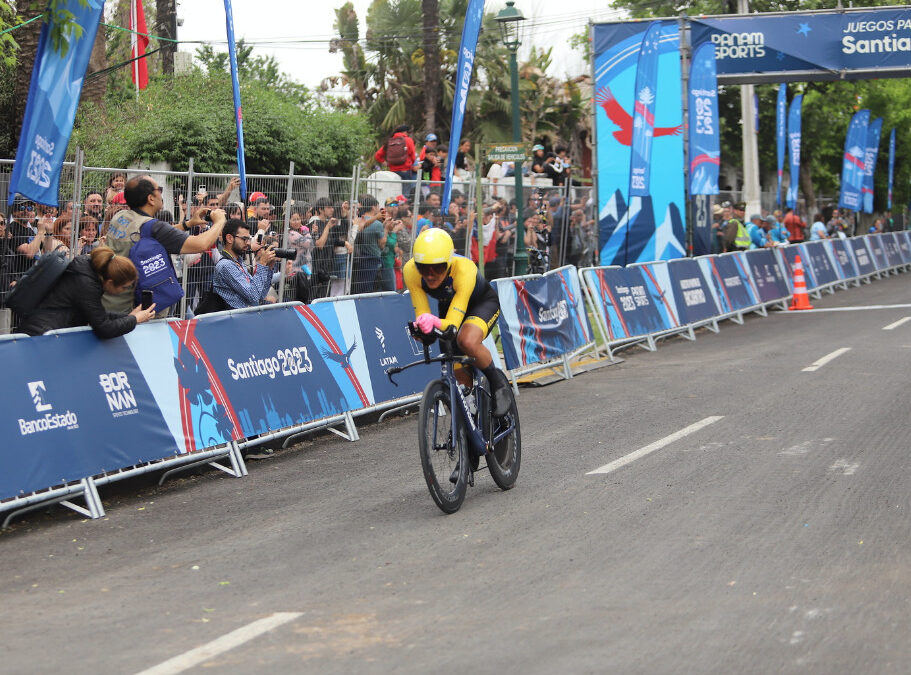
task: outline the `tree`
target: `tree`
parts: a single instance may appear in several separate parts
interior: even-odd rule
[[[423,40],[423,60],[424,130],[429,133],[436,130],[436,110],[440,103],[440,60],[439,37],[439,0],[422,0]]]
[[[137,162],[168,162],[174,170],[186,170],[192,156],[196,170],[203,172],[234,172],[236,159],[234,111],[230,79],[224,74],[211,76],[200,70],[191,74],[166,78],[154,77],[138,102],[131,99],[105,109],[88,106],[79,115],[69,147],[79,145],[84,149],[88,163],[103,166],[127,167]],[[346,175],[368,147],[370,133],[365,121],[356,115],[300,106],[297,99],[256,80],[247,80],[241,86],[244,111],[246,166],[250,173],[284,174],[293,160],[300,174]]]

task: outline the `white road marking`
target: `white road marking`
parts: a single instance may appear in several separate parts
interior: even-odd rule
[[[911,321],[911,317],[905,317],[897,321],[884,327],[883,326],[883,330],[892,330],[905,323]]]
[[[143,671],[136,675],[175,675],[207,661],[283,624],[294,620],[303,615],[301,612],[278,612],[237,629],[204,645],[184,653]]]
[[[844,459],[839,459],[829,467],[830,471],[842,473],[844,475],[853,475],[860,466],[859,463],[851,463]]]
[[[836,358],[849,351],[852,348],[840,348],[821,358],[811,365],[801,370],[804,372],[814,372]]]
[[[710,416],[651,444],[637,450],[614,461],[587,473],[586,475],[599,474],[607,474],[672,443],[705,427],[722,419],[725,416]]]
[[[842,312],[861,311],[885,309],[890,309],[911,308],[911,304],[897,304],[893,305],[883,305],[861,306],[845,307],[819,308],[807,310],[795,311],[781,310],[776,313],[788,316],[796,316],[809,313]]]

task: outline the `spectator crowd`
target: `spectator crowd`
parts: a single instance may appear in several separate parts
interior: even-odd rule
[[[401,194],[381,200],[368,193],[353,201],[321,197],[312,202],[276,199],[262,191],[251,192],[245,202],[239,201],[240,178],[231,178],[212,192],[202,185],[187,200],[175,185],[161,186],[152,177],[118,171],[109,175],[106,189],[85,191],[80,204],[64,200],[59,208],[41,205],[17,195],[7,214],[0,217],[0,303],[4,301],[19,279],[43,257],[52,253],[79,260],[80,269],[94,269],[88,258],[101,247],[114,252],[93,261],[126,258],[134,244],[148,234],[169,254],[174,277],[185,291],[187,315],[293,299],[308,303],[319,298],[387,291],[403,291],[402,267],[410,256],[412,239],[425,228],[443,228],[452,236],[457,251],[483,264],[485,277],[492,279],[513,275],[518,235],[528,250],[529,272],[542,272],[562,264],[595,264],[598,235],[591,190],[568,190],[571,163],[563,147],[547,154],[537,145],[529,170],[551,179],[555,187],[527,189],[521,208],[523,233],[518,234],[520,206],[515,199],[513,162],[491,162],[483,198],[470,204],[464,190],[454,189],[446,213],[441,210],[442,176],[448,153],[434,134],[427,134],[420,150],[402,127],[377,151],[376,160],[402,177]],[[128,290],[117,300],[105,291],[103,305],[121,325],[135,326],[125,320],[139,299]],[[459,147],[455,162],[457,177],[467,178],[473,169],[468,140]],[[157,317],[174,315],[180,305],[158,309]],[[41,324],[46,329],[62,327],[49,318]],[[164,192],[176,194],[173,204],[165,205]],[[145,221],[153,221],[149,232],[139,233]],[[98,269],[99,280],[92,288],[108,280]],[[23,323],[23,317],[13,317],[14,326]]]

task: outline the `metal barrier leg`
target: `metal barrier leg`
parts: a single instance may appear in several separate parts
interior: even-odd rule
[[[418,406],[422,403],[420,399],[415,401],[389,409],[383,412],[378,419],[378,422],[383,422],[388,416],[407,409]]]
[[[97,519],[105,516],[105,512],[93,478],[89,477],[81,480],[79,489],[68,494],[35,503],[10,512],[4,520],[1,527],[4,529],[8,527],[12,519],[20,515],[33,511],[49,507],[55,504],[60,504],[88,518]],[[85,500],[86,508],[71,501],[71,497],[81,497]]]
[[[744,321],[743,312],[739,311],[731,317],[729,317],[731,321],[735,323],[740,325],[744,325]]]
[[[763,305],[762,305],[758,307],[753,311],[761,316],[766,317],[768,316],[768,312],[767,308]]]
[[[344,432],[333,427],[326,427],[327,430],[349,441],[353,442],[359,440],[359,435],[353,417],[350,412],[344,413],[344,420],[345,430]]]
[[[568,356],[567,354],[564,354],[562,358],[563,364],[563,372],[564,378],[568,380],[573,378],[573,375]]]
[[[719,325],[717,320],[713,320],[705,326],[711,331],[715,333],[719,333],[720,331]]]

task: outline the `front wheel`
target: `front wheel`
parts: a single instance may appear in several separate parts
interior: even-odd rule
[[[491,452],[487,453],[487,464],[494,482],[503,490],[511,489],[515,484],[519,471],[521,459],[521,441],[519,419],[516,402],[510,387],[509,394],[511,400],[509,409],[506,415],[499,418],[491,416],[491,439],[513,424],[514,428],[512,432],[497,443]]]
[[[447,514],[454,513],[460,508],[465,496],[468,482],[467,441],[463,427],[457,438],[453,438],[453,412],[448,388],[439,379],[428,384],[424,392],[419,411],[419,448],[424,476],[432,498],[439,508]]]

